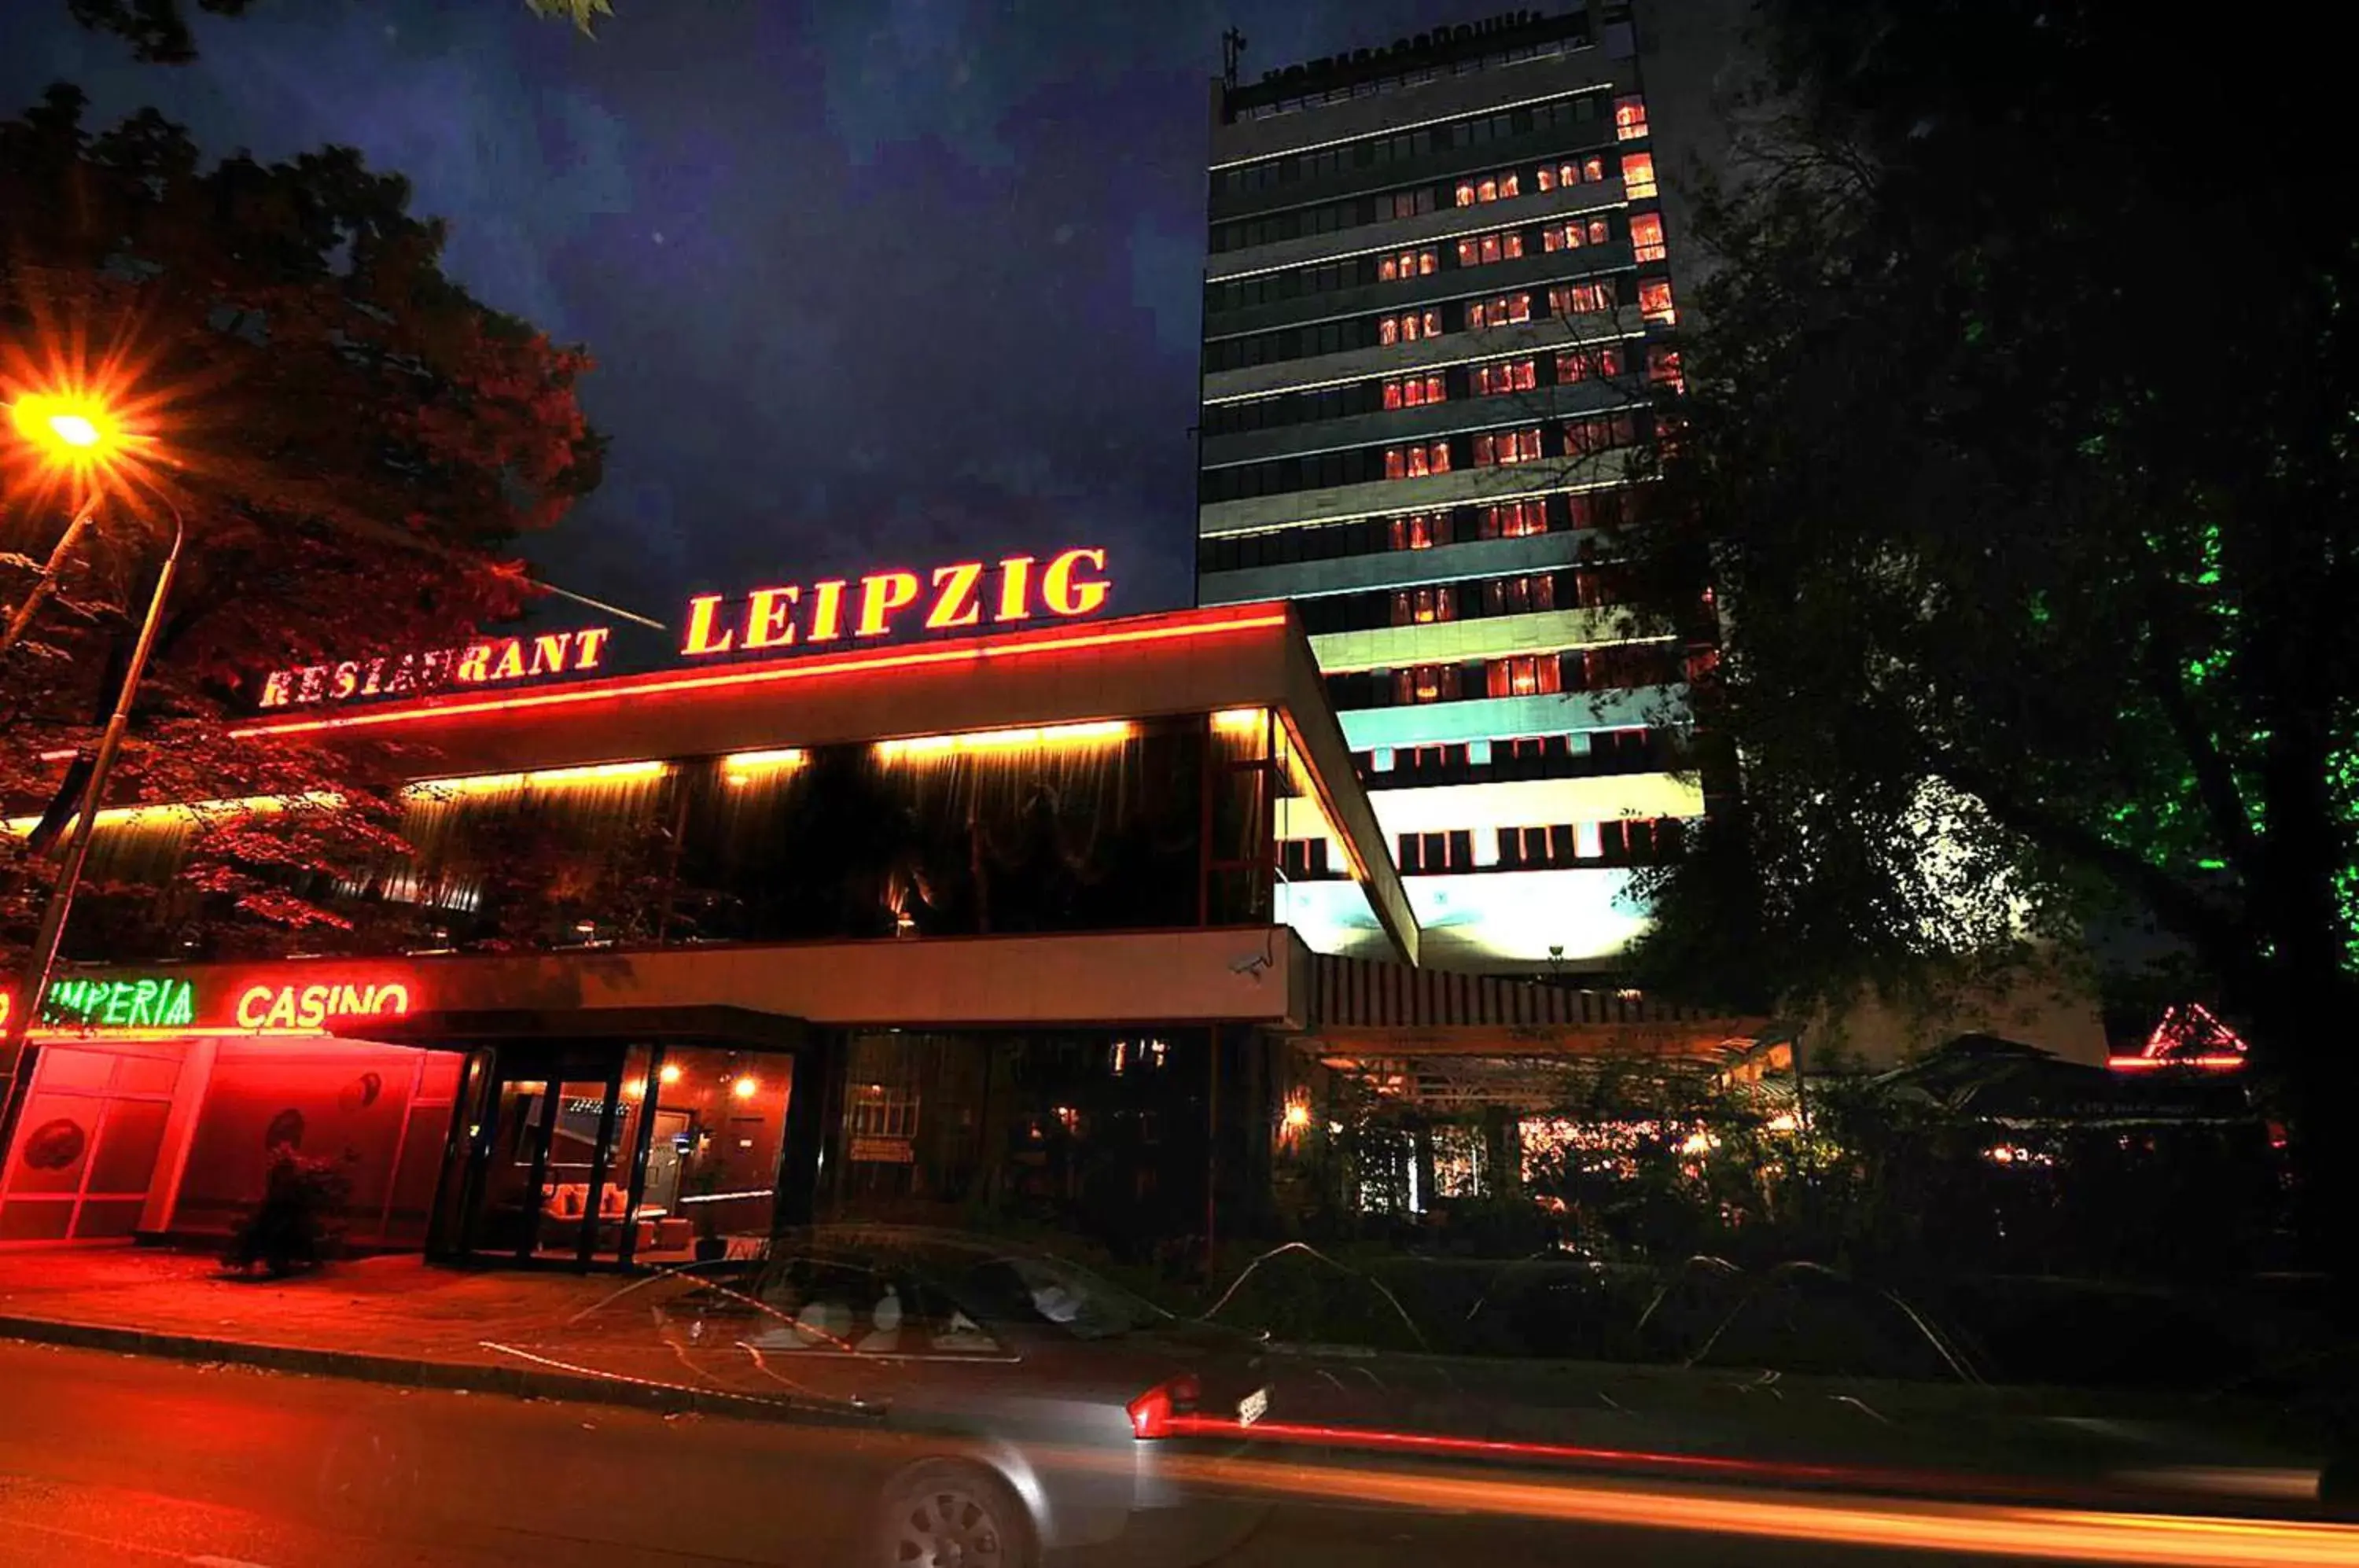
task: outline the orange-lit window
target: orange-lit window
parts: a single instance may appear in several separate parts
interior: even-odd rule
[[[1561,689],[1560,670],[1556,655],[1549,654],[1491,660],[1487,671],[1488,694],[1496,697],[1534,695],[1557,692]]]
[[[1676,316],[1670,283],[1666,279],[1649,279],[1640,281],[1638,300],[1641,315],[1646,321],[1666,324],[1675,323]]]
[[[1654,212],[1633,215],[1630,221],[1630,232],[1635,259],[1640,261],[1661,261],[1667,256],[1661,217]]]
[[[1494,328],[1531,320],[1531,297],[1527,292],[1499,297],[1487,301],[1474,301],[1468,305],[1468,325],[1471,329]]]
[[[1629,412],[1570,421],[1563,428],[1567,454],[1580,455],[1632,444],[1636,439],[1635,420]]]
[[[1642,96],[1633,95],[1617,99],[1614,105],[1614,118],[1617,138],[1625,141],[1645,137],[1648,133],[1647,109]]]
[[[1383,255],[1378,260],[1378,278],[1380,281],[1394,281],[1435,274],[1438,268],[1438,250],[1433,246]]]
[[[1634,153],[1623,156],[1622,169],[1625,197],[1634,200],[1657,197],[1658,190],[1654,162],[1649,153]]]
[[[1515,199],[1519,193],[1519,176],[1513,171],[1459,180],[1453,190],[1456,206],[1463,207],[1502,200]]]
[[[1606,220],[1601,217],[1554,223],[1543,230],[1544,249],[1550,252],[1603,244],[1610,238],[1610,228]]]
[[[1647,379],[1651,383],[1666,387],[1674,392],[1683,392],[1685,388],[1679,351],[1660,344],[1649,346]]]
[[[1425,550],[1451,542],[1453,535],[1451,516],[1447,513],[1412,515],[1391,519],[1389,526],[1389,543],[1392,550]]]
[[[1408,218],[1433,211],[1433,191],[1430,186],[1411,191],[1396,192],[1391,199],[1391,215],[1395,218]]]
[[[1457,700],[1461,693],[1459,669],[1456,665],[1426,665],[1395,671],[1395,695],[1397,705],[1411,705]]]
[[[1475,367],[1471,378],[1476,396],[1489,396],[1532,390],[1536,386],[1536,362],[1529,358],[1498,362]]]
[[[1392,624],[1396,626],[1420,625],[1457,620],[1456,596],[1453,587],[1423,588],[1397,593],[1392,597]]]
[[[1493,506],[1485,509],[1482,521],[1483,538],[1517,538],[1542,533],[1548,530],[1545,503],[1538,498]]]
[[[1456,248],[1460,267],[1474,267],[1519,258],[1524,255],[1524,241],[1520,232],[1509,231],[1460,240]]]
[[[1536,429],[1480,434],[1473,438],[1473,460],[1476,466],[1505,465],[1537,460],[1540,455],[1540,432]]]
[[[1566,160],[1553,166],[1544,166],[1537,171],[1536,185],[1539,191],[1544,192],[1585,182],[1594,182],[1603,180],[1603,159],[1598,156],[1581,160]]]
[[[1443,375],[1435,374],[1390,379],[1383,383],[1382,406],[1388,410],[1423,406],[1446,400],[1446,387]]]
[[[1408,312],[1382,318],[1379,324],[1380,343],[1386,346],[1404,342],[1414,342],[1440,335],[1440,316],[1438,309]]]
[[[1451,471],[1448,441],[1436,441],[1429,444],[1387,448],[1385,456],[1386,475],[1389,479],[1427,476]]]
[[[1519,614],[1551,610],[1556,607],[1553,576],[1539,574],[1492,581],[1484,584],[1484,600],[1487,610],[1493,614]]]
[[[1595,281],[1551,289],[1549,298],[1552,312],[1560,317],[1593,313],[1614,309],[1616,301],[1614,285],[1610,279],[1600,279]]]
[[[1597,376],[1612,376],[1621,375],[1624,369],[1623,353],[1618,345],[1607,345],[1593,349],[1560,352],[1556,358],[1556,378],[1560,385],[1572,384]]]

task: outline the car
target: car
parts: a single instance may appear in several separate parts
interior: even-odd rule
[[[1125,1563],[1201,1563],[1240,1540],[1259,1519],[1258,1506],[1190,1483],[1198,1461],[1238,1454],[1270,1407],[1262,1342],[1252,1334],[1180,1319],[1052,1253],[940,1229],[833,1225],[776,1236],[759,1255],[684,1271],[653,1302],[658,1334],[698,1384],[802,1405],[829,1419],[846,1420],[876,1475],[852,1530],[850,1550],[861,1563],[1012,1568],[1094,1554]]]

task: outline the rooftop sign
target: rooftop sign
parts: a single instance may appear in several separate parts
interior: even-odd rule
[[[936,632],[1088,616],[1104,608],[1111,592],[1104,549],[1075,547],[1048,559],[1018,554],[992,562],[972,561],[939,566],[927,572],[895,569],[864,576],[756,588],[739,601],[716,593],[691,598],[680,654],[687,658],[820,646],[853,639],[878,640],[912,628]]]

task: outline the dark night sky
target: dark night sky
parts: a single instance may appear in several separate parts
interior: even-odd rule
[[[1207,84],[1227,25],[1249,36],[1245,73],[1508,8],[1499,0],[1190,0],[1141,6],[1055,0],[626,0],[593,44],[507,0],[258,0],[245,20],[199,19],[200,62],[182,68],[136,65],[118,40],[81,32],[60,0],[5,0],[0,26],[0,106],[13,115],[53,79],[82,84],[102,124],[149,103],[189,125],[209,154],[245,147],[268,158],[337,141],[413,180],[416,209],[451,221],[448,269],[482,299],[591,347],[600,363],[584,401],[614,444],[604,488],[531,550],[550,579],[672,621],[687,593],[1002,550],[1100,542],[1113,550],[1119,609],[1146,610],[1189,600]]]

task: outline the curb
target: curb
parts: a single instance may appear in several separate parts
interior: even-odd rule
[[[403,1388],[477,1393],[630,1408],[667,1414],[692,1413],[783,1422],[869,1426],[873,1418],[839,1408],[629,1379],[522,1367],[431,1361],[357,1352],[264,1344],[123,1327],[0,1314],[0,1339],[194,1363],[210,1363]]]

